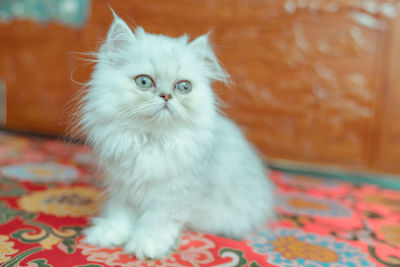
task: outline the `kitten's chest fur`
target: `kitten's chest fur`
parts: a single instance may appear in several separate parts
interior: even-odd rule
[[[107,145],[102,144],[100,153],[97,153],[103,158],[102,162],[107,162],[104,167],[109,176],[114,176],[127,181],[141,180],[142,181],[154,181],[167,179],[171,182],[175,179],[185,176],[189,179],[202,173],[204,168],[204,163],[209,153],[212,138],[205,133],[199,134],[180,132],[175,135],[155,136],[151,134],[139,134],[135,133],[127,134],[121,132],[113,138],[111,144]]]
[[[206,186],[205,173],[206,169],[204,165],[209,151],[207,143],[197,136],[183,135],[159,138],[149,135],[140,137],[131,135],[129,141],[127,135],[122,134],[121,136],[114,136],[113,142],[114,148],[108,147],[108,153],[99,150],[104,159],[99,161],[104,163],[103,169],[107,177],[105,181],[108,189],[109,190],[125,196],[134,208],[139,211],[154,202],[170,200],[171,201],[176,201],[189,195],[194,198],[203,191]],[[102,143],[102,149],[106,144]],[[176,197],[171,199],[171,195]],[[118,138],[121,143],[118,143]]]

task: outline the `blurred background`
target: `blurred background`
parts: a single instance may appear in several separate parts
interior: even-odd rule
[[[0,0],[0,124],[3,129],[21,132],[57,136],[64,133],[74,106],[74,100],[81,87],[80,83],[88,81],[93,65],[83,61],[77,52],[95,51],[103,40],[112,21],[111,7],[131,26],[139,25],[149,32],[177,36],[188,33],[192,38],[212,30],[211,38],[218,56],[236,84],[232,90],[216,84],[218,94],[226,104],[225,113],[241,126],[246,135],[273,166],[329,169],[400,174],[400,1],[378,0],[202,0],[139,1],[93,0]]]

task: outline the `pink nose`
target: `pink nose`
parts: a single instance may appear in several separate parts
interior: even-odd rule
[[[172,95],[168,94],[160,94],[159,96],[165,100],[166,101],[168,101],[171,97],[172,99]]]

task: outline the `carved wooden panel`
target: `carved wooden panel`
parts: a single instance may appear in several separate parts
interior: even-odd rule
[[[45,26],[26,21],[18,21],[13,23],[11,27],[6,24],[0,24],[0,79],[4,80],[7,91],[7,115],[6,126],[11,129],[24,130],[31,132],[48,133],[54,134],[62,132],[62,121],[60,120],[63,108],[72,94],[72,84],[70,76],[74,66],[73,58],[69,53],[77,49],[77,42],[81,34],[77,31],[52,23]]]
[[[345,14],[323,15],[289,17],[285,23],[272,21],[273,28],[265,27],[261,30],[259,39],[266,52],[261,53],[261,48],[254,47],[251,41],[247,43],[249,51],[236,60],[242,64],[229,64],[235,77],[239,77],[238,94],[229,94],[227,101],[232,105],[239,108],[232,108],[232,116],[249,129],[249,136],[272,157],[287,158],[333,163],[343,162],[362,165],[367,162],[369,142],[372,137],[373,120],[376,101],[377,86],[374,82],[377,77],[374,64],[380,53],[378,38],[381,33],[377,31],[368,31],[354,24]],[[244,43],[247,38],[245,29],[238,34],[240,44]]]
[[[374,145],[375,150],[371,158],[372,167],[380,171],[400,173],[400,59],[400,17],[397,17],[392,23],[390,30],[390,40],[385,47],[386,56],[388,60],[382,80],[383,88],[380,98],[380,112],[377,113],[376,126],[376,139]]]
[[[147,31],[175,36],[188,33],[193,37],[213,30],[212,38],[218,55],[236,84],[230,89],[219,86],[218,93],[227,105],[225,112],[243,127],[246,134],[262,153],[270,158],[327,164],[348,168],[379,169],[400,173],[400,167],[386,166],[381,159],[389,147],[399,159],[400,150],[392,150],[391,141],[399,143],[396,124],[391,124],[388,116],[399,115],[398,109],[382,107],[396,105],[400,100],[394,90],[390,91],[394,98],[385,98],[387,88],[398,83],[395,73],[400,67],[396,62],[388,63],[387,45],[392,42],[391,21],[398,16],[399,1],[291,0],[281,1],[241,0],[213,0],[195,1],[177,0],[165,2],[149,1],[96,0],[92,2],[92,12],[87,24],[81,29],[72,29],[52,23],[43,26],[27,21],[14,22],[10,25],[0,24],[0,79],[6,80],[8,91],[8,107],[7,124],[9,128],[60,134],[65,126],[65,105],[72,97],[79,86],[72,84],[70,77],[72,71],[74,80],[84,81],[88,79],[91,67],[84,63],[77,63],[77,56],[70,51],[84,52],[96,49],[105,35],[112,18],[108,5],[130,24],[143,26]],[[378,130],[382,126],[394,129],[390,135]],[[392,77],[389,83],[385,82],[386,72]]]

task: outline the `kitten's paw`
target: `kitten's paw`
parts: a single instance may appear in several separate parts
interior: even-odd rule
[[[174,249],[177,243],[178,238],[177,234],[171,234],[165,233],[161,235],[147,234],[135,233],[137,234],[132,235],[131,238],[124,247],[124,251],[127,253],[133,253],[139,259],[144,259],[148,258],[153,259],[163,259],[167,257]]]
[[[111,247],[115,247],[124,245],[129,239],[131,229],[118,224],[113,224],[109,222],[105,219],[94,219],[92,226],[83,231],[84,237],[83,241],[89,244],[100,247],[104,248]]]

